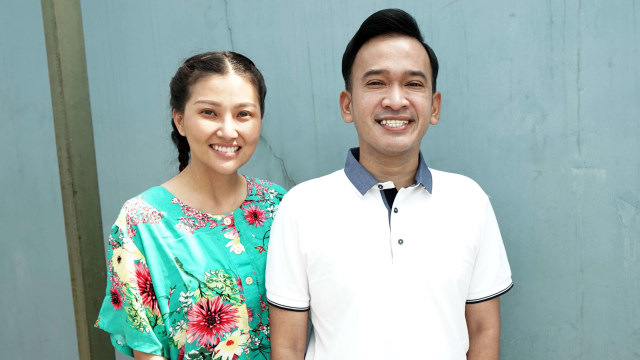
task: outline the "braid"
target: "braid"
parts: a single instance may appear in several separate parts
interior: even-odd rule
[[[172,120],[172,125],[173,129],[171,134],[171,138],[176,147],[178,151],[179,172],[183,171],[189,163],[190,155],[190,147],[186,137],[182,136],[179,132]]]

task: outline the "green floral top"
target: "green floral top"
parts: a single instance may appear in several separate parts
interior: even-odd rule
[[[265,294],[264,275],[271,223],[275,212],[285,192],[283,188],[263,180],[247,177],[248,196],[239,208],[228,214],[212,215],[200,212],[183,203],[163,187],[154,187],[126,202],[112,229],[108,246],[108,279],[106,293],[96,326],[110,333],[113,345],[125,354],[132,355],[132,349],[173,359],[270,359],[268,312]]]

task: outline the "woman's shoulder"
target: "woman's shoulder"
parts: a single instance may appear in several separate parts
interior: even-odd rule
[[[245,176],[248,185],[248,189],[251,194],[256,194],[262,197],[266,194],[280,198],[287,192],[283,187],[279,185],[268,180],[256,177]]]
[[[165,211],[173,197],[166,189],[161,186],[155,186],[125,201],[121,209],[117,219],[114,225],[121,228],[127,225],[131,226],[143,223],[156,223],[166,216]]]
[[[167,201],[171,201],[172,197],[168,190],[161,186],[154,186],[132,197],[125,201],[122,207],[123,209],[132,210],[143,208],[152,207],[157,207],[161,204]]]

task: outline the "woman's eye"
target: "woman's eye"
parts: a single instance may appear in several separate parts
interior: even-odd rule
[[[241,111],[238,113],[238,117],[249,117],[252,115],[249,112],[245,111]]]
[[[214,116],[216,115],[214,111],[212,110],[205,109],[201,111],[202,114],[208,116]]]

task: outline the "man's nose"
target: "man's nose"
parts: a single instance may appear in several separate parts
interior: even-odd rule
[[[404,93],[404,89],[400,86],[393,86],[388,89],[387,95],[386,94],[382,104],[385,107],[392,108],[390,109],[397,110],[401,109],[404,107],[408,106],[408,102],[406,98]]]

